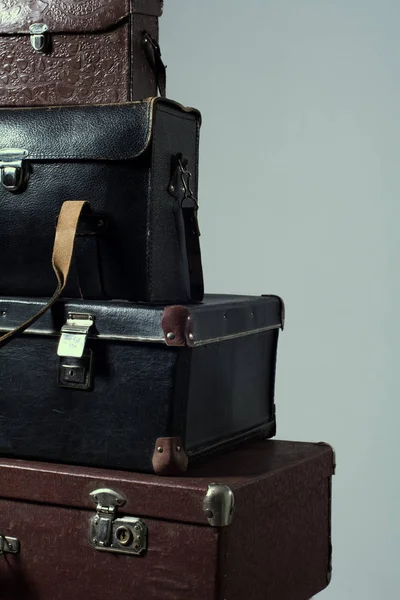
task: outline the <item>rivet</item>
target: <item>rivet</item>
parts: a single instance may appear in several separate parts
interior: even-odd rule
[[[181,447],[179,446],[176,447],[177,452],[180,452],[181,451]]]
[[[173,340],[177,337],[176,336],[173,332],[169,332],[167,335],[167,339],[169,340]]]
[[[214,515],[214,513],[210,510],[206,510],[205,512],[206,516],[208,519],[212,519]]]
[[[138,531],[141,529],[140,525],[136,524],[134,527],[135,530]]]
[[[163,453],[163,447],[158,447],[157,450],[159,453]]]
[[[188,336],[191,341],[195,340],[194,339],[194,335],[193,333],[189,333],[189,336]]]
[[[102,227],[104,226],[104,222],[103,220],[99,220],[97,224],[99,226],[97,227]]]
[[[2,317],[6,317],[7,313],[6,311],[2,311],[1,315]]]
[[[170,191],[173,192],[175,191],[175,188],[172,184],[170,187]]]
[[[253,317],[255,316],[253,310],[251,313],[251,317],[255,318]]]
[[[227,313],[224,314],[224,319],[225,319],[229,318],[227,317]]]

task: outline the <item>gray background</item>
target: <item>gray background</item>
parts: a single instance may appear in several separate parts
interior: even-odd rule
[[[161,32],[163,55],[169,67],[169,96],[202,111],[200,212],[207,292],[281,294],[287,303],[287,328],[281,338],[277,377],[278,431],[281,439],[331,442],[337,450],[338,472],[334,482],[334,580],[321,599],[348,600],[394,600],[400,597],[400,542],[398,442],[400,403],[397,375],[399,355],[397,348],[399,289],[398,256],[399,182],[399,110],[400,2],[396,0],[166,0]]]

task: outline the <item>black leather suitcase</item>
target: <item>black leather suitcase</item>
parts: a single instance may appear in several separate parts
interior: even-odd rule
[[[59,302],[31,328],[0,350],[0,456],[167,474],[185,472],[189,462],[252,437],[272,437],[275,433],[274,383],[278,335],[284,321],[283,301],[276,296],[256,297],[208,295],[202,305],[155,307],[125,303],[71,301]],[[45,304],[43,300],[0,298],[0,329],[8,332]]]
[[[0,296],[51,297],[56,286],[51,258],[57,221],[65,201],[88,201],[92,214],[80,227],[75,245],[75,259],[64,296],[73,298],[126,300],[159,303],[194,302],[203,300],[203,284],[197,216],[197,199],[200,113],[163,98],[153,98],[145,101],[116,105],[0,109],[0,254],[2,261],[0,271]]]

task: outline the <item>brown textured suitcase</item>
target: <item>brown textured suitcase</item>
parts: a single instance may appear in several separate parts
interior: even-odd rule
[[[131,101],[157,95],[157,88],[165,96],[165,71],[158,44],[158,17],[162,14],[163,0],[1,0],[0,5],[0,106],[25,106],[79,104],[100,104]]]
[[[267,440],[236,450],[193,469],[189,477],[169,478],[76,467],[58,466],[4,459],[0,462],[0,543],[3,553],[0,563],[1,600],[114,600],[118,598],[156,600],[307,600],[327,586],[331,576],[331,477],[334,471],[334,453],[328,445]]]

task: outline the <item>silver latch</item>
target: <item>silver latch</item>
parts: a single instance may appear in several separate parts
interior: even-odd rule
[[[85,349],[87,338],[90,330],[94,323],[94,317],[88,314],[83,314],[69,313],[67,321],[61,330],[61,336],[58,348],[58,355],[60,358],[58,380],[60,387],[89,391],[93,388],[93,357],[91,349]]]
[[[67,323],[61,328],[61,337],[58,348],[58,356],[65,357],[82,358],[85,348],[87,337],[91,328],[94,324],[94,318],[91,314],[68,313]]]
[[[45,52],[48,46],[49,40],[49,33],[48,26],[44,24],[40,23],[36,23],[29,26],[31,44],[34,50],[41,53]]]
[[[231,524],[233,518],[235,501],[233,492],[227,485],[215,483],[213,483],[208,486],[208,490],[203,502],[203,509],[210,525],[214,527],[225,527]]]
[[[15,148],[7,148],[5,149],[0,149],[0,159],[1,181],[2,184],[5,189],[11,192],[19,190],[26,182],[28,178],[28,171],[25,160],[29,154],[27,150]]]
[[[98,489],[90,494],[92,499],[97,504],[96,515],[90,519],[90,542],[97,550],[134,555],[139,555],[147,549],[147,526],[138,518],[134,517],[116,518],[117,509],[121,507],[127,502],[121,494],[110,489]]]
[[[20,541],[16,538],[8,537],[0,534],[0,555],[7,553],[14,554],[18,554],[20,550]]]

